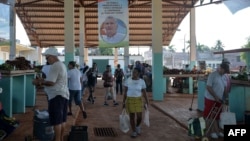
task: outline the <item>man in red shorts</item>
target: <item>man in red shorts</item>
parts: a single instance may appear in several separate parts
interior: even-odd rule
[[[210,112],[215,102],[217,107],[220,107],[222,103],[223,97],[225,93],[225,89],[227,85],[226,80],[224,75],[229,71],[229,65],[225,63],[222,63],[219,69],[209,74],[207,82],[207,85],[205,93],[205,106],[203,114],[204,118],[206,118]],[[212,125],[211,126],[210,132],[211,138],[215,138],[214,139],[221,137],[224,137],[224,134],[221,132],[220,131],[218,124],[220,113],[215,117],[211,116],[207,121],[207,125],[210,125],[214,117],[215,119]],[[209,122],[210,124],[208,124]]]

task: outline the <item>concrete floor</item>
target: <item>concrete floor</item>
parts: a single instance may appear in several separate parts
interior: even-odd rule
[[[152,101],[152,94],[148,93],[150,101],[149,112],[150,110],[150,127],[148,127],[142,122],[142,134],[136,138],[130,138],[131,130],[127,133],[123,133],[119,128],[119,116],[122,111],[122,105],[116,106],[115,108],[112,104],[112,101],[108,101],[110,106],[103,106],[105,92],[102,86],[102,81],[99,81],[96,90],[95,97],[96,95],[96,100],[95,104],[93,104],[86,102],[87,95],[83,97],[85,100],[84,104],[88,115],[87,119],[83,119],[82,115],[79,111],[79,109],[77,106],[73,106],[73,116],[68,116],[67,123],[67,129],[65,132],[65,141],[67,138],[72,125],[83,126],[88,126],[88,133],[89,141],[127,141],[131,140],[136,141],[189,141],[196,140],[188,135],[187,120],[192,117],[197,117],[201,116],[201,113],[197,111],[197,99],[195,94],[191,112],[189,109],[192,101],[193,95],[181,94],[164,94],[164,101]],[[4,139],[4,141],[24,141],[26,136],[32,136],[34,141],[36,140],[33,134],[33,121],[34,109],[47,109],[47,104],[46,97],[43,92],[37,92],[36,105],[35,107],[27,107],[25,113],[19,114],[14,114],[15,118],[20,121],[20,125],[14,132]],[[113,128],[117,136],[113,137],[102,137],[94,135],[94,128],[104,128],[108,127]],[[117,101],[121,104],[123,95],[117,95]],[[217,141],[221,141],[224,139],[217,139]]]

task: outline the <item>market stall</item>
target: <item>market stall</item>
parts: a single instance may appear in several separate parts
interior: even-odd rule
[[[173,85],[174,87],[178,87],[180,92],[183,93],[193,94],[194,86],[194,79],[195,81],[200,77],[204,77],[205,75],[205,73],[200,71],[195,70],[191,70],[175,69],[170,69],[164,68],[164,75],[163,75],[166,80],[166,83],[169,81],[167,81],[170,77],[171,78],[175,79],[173,81],[174,84]],[[166,86],[167,88],[168,84],[166,84]],[[176,83],[178,84],[175,84]],[[175,86],[176,85],[178,86]]]
[[[3,91],[0,95],[0,101],[2,102],[3,108],[8,116],[11,117],[13,113],[25,113],[25,110],[26,106],[34,106],[35,104],[35,87],[36,86],[32,85],[32,81],[35,77],[36,74],[34,70],[33,70],[29,67],[26,66],[26,64],[20,63],[20,61],[15,60],[15,62],[19,64],[18,65],[12,66],[11,63],[2,64],[0,67],[0,72],[2,76],[2,78],[0,81],[0,85]],[[25,67],[22,70],[21,67]]]

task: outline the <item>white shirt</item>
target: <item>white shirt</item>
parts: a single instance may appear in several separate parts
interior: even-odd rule
[[[41,70],[46,76],[47,78],[50,68],[51,65],[45,65],[41,68],[43,69]]]
[[[225,76],[224,75],[220,75],[218,71],[213,71],[215,72],[210,73],[208,77],[207,84],[208,86],[212,87],[212,88],[215,93],[219,98],[220,99],[222,100],[223,96],[224,90],[226,86],[227,85]],[[208,99],[213,100],[215,100],[213,96],[209,93],[207,89],[206,89],[205,93],[205,97]]]
[[[69,84],[68,86],[70,90],[81,90],[81,79],[82,75],[80,71],[78,69],[74,68],[75,69],[70,69],[68,72],[68,80]]]
[[[103,40],[108,43],[115,44],[113,43],[118,43],[122,41],[126,35],[125,34],[117,33],[113,36],[111,37],[105,36],[107,35],[102,35]]]
[[[126,87],[128,87],[127,94],[128,97],[141,97],[142,95],[142,89],[146,89],[146,85],[144,80],[143,79],[133,80],[132,79],[130,76],[125,82],[124,85]]]
[[[62,62],[58,61],[51,65],[50,70],[47,77],[46,76],[46,81],[50,81],[55,83],[55,85],[53,86],[45,86],[45,90],[48,96],[49,101],[58,95],[62,95],[61,96],[67,99],[69,99],[68,81],[67,75],[67,71],[66,67]]]

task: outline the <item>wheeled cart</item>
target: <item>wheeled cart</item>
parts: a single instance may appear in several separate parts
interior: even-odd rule
[[[209,141],[208,136],[208,134],[210,130],[211,129],[213,124],[216,119],[216,118],[222,109],[223,105],[222,105],[219,107],[214,104],[211,110],[205,120],[203,117],[197,118],[192,118],[188,120],[189,126],[188,134],[191,136],[196,138],[197,139],[201,139],[203,141]]]
[[[211,129],[213,124],[216,119],[216,118],[221,111],[223,107],[223,105],[222,103],[220,107],[216,106],[216,103],[215,103],[212,108],[205,120],[206,120],[207,125],[205,126],[208,126],[205,131],[205,133],[203,137],[202,136],[202,141],[209,141],[208,136],[208,134],[210,130]],[[211,119],[213,120],[208,120]]]

